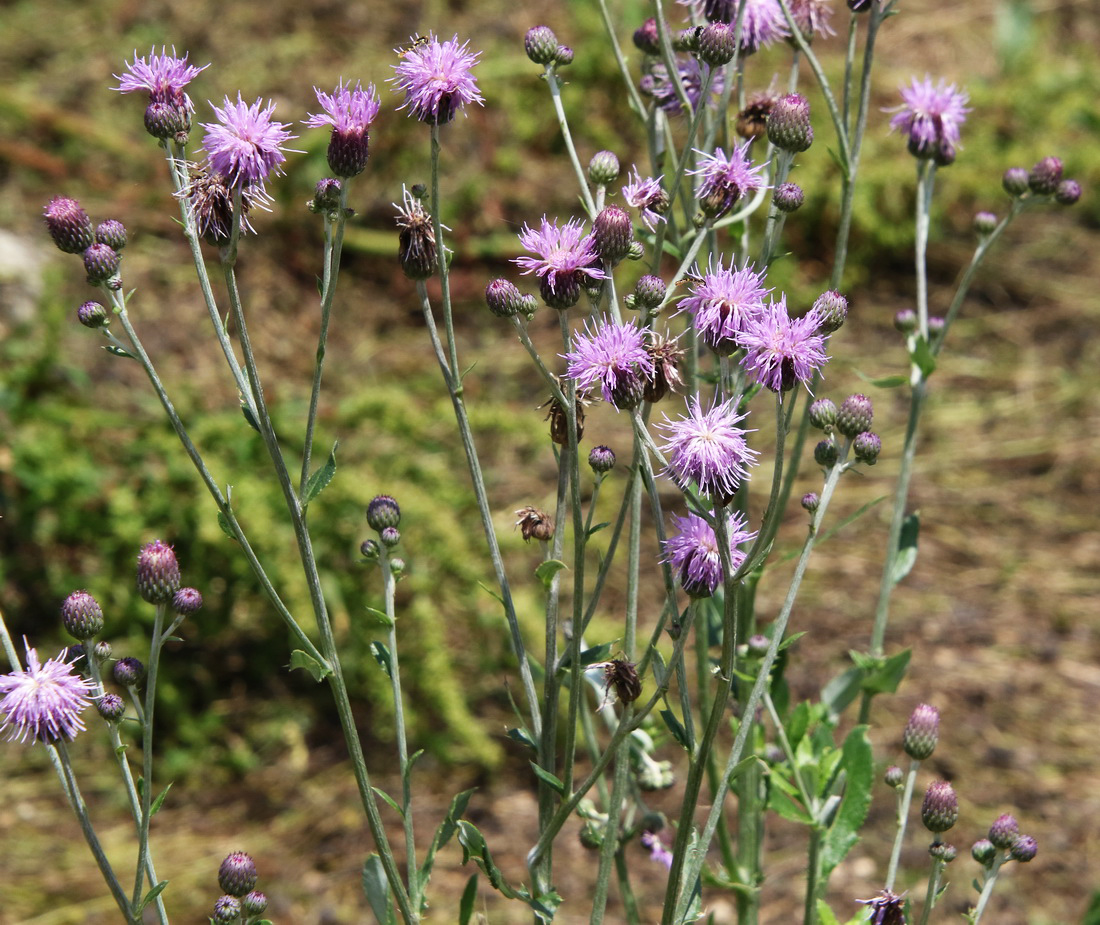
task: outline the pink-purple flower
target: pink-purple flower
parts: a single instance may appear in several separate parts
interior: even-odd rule
[[[476,80],[470,72],[482,53],[469,51],[468,42],[459,44],[457,34],[449,41],[441,42],[430,33],[426,41],[417,41],[399,52],[402,60],[395,66],[396,75],[391,80],[396,90],[405,92],[405,100],[400,108],[407,108],[409,113],[421,121],[440,125],[451,121],[459,109],[470,103],[483,103]]]
[[[817,310],[812,308],[800,318],[790,319],[784,295],[778,300],[765,307],[763,311],[747,321],[739,336],[739,341],[746,352],[740,364],[753,380],[776,392],[789,390],[798,382],[807,383],[828,359],[824,349],[824,338],[819,332],[822,320]]]
[[[732,497],[748,474],[749,467],[755,464],[757,453],[749,448],[745,439],[747,431],[737,426],[746,415],[737,412],[737,398],[731,398],[704,411],[699,398],[689,399],[687,415],[673,421],[666,416],[664,423],[656,425],[668,433],[668,441],[661,449],[668,455],[667,472],[682,488],[694,481],[701,492],[723,503]]]
[[[200,67],[188,64],[188,54],[177,58],[174,47],[170,56],[162,45],[161,55],[157,55],[153,47],[148,58],[138,57],[135,50],[133,63],[126,64],[127,71],[122,75],[114,75],[119,81],[118,92],[129,93],[146,90],[152,102],[170,103],[184,107],[187,112],[193,112],[194,108],[190,98],[183,92],[184,88],[206,68],[208,64]]]
[[[703,278],[690,287],[690,295],[680,301],[680,311],[688,310],[694,318],[694,325],[704,343],[721,355],[729,355],[741,346],[738,338],[748,319],[763,313],[766,297],[771,290],[764,287],[764,278],[751,267],[736,269],[731,256],[729,267],[724,267],[720,255],[716,263],[712,260]]]
[[[647,382],[654,376],[654,362],[646,347],[645,332],[633,322],[618,324],[605,318],[592,330],[586,325],[584,331],[575,336],[572,351],[564,356],[568,363],[567,376],[575,381],[580,391],[587,392],[599,387],[605,400],[620,410],[636,407],[642,400]]]
[[[741,49],[746,53],[751,53],[789,35],[789,29],[778,0],[679,0],[683,4],[693,7],[696,12],[695,20],[701,15],[711,22],[735,23],[740,3],[744,1],[744,11],[742,18]]]
[[[93,687],[92,682],[80,676],[64,658],[64,653],[41,664],[34,648],[27,647],[27,668],[13,671],[0,677],[0,713],[3,717],[0,732],[7,731],[9,740],[55,742],[63,738],[73,739],[85,726],[80,714],[91,702],[89,694]]]
[[[941,78],[935,85],[927,74],[922,82],[913,77],[910,86],[900,88],[903,103],[891,120],[890,126],[907,134],[909,151],[919,158],[933,158],[952,161],[960,140],[960,127],[970,109],[965,105],[969,99],[968,94]]]
[[[284,144],[296,136],[287,131],[289,125],[273,120],[274,102],[270,102],[264,108],[262,99],[258,99],[251,105],[244,103],[239,94],[236,103],[225,97],[223,108],[212,105],[218,122],[201,124],[206,131],[203,144],[212,171],[222,176],[231,187],[262,186],[272,171],[277,171],[286,159]]]
[[[682,102],[664,64],[653,64],[648,74],[641,79],[640,88],[642,92],[652,97],[655,103],[666,112],[673,114],[682,111]],[[704,72],[698,60],[693,57],[678,60],[677,67],[679,79],[693,111],[698,108],[701,100]],[[722,72],[715,71],[711,80],[707,102],[711,102],[720,96],[724,89],[724,76]]]
[[[698,598],[711,596],[723,579],[721,556],[715,531],[707,520],[696,514],[690,513],[685,517],[672,517],[678,533],[667,538],[663,545],[663,561],[668,562],[676,573],[682,587],[690,596]],[[744,561],[746,553],[738,547],[755,538],[756,533],[745,530],[745,524],[738,512],[732,512],[727,515],[726,526],[731,568],[736,571]]]
[[[601,269],[593,235],[584,233],[583,223],[576,219],[571,219],[563,225],[549,222],[544,214],[538,231],[525,224],[519,236],[522,246],[536,256],[523,256],[512,259],[526,274],[535,273],[540,279],[543,298],[553,307],[568,308],[579,299],[581,285],[587,280],[598,281],[606,278],[605,272]]]
[[[641,177],[635,165],[632,169],[632,180],[621,188],[625,200],[630,206],[639,210],[642,222],[651,232],[655,232],[657,221],[666,221],[663,214],[669,208],[669,198],[667,193],[662,187],[660,182],[663,177]]]
[[[640,837],[641,844],[649,850],[651,859],[661,864],[667,868],[671,869],[673,858],[672,852],[664,845],[659,837],[655,833],[649,832],[644,832]]]
[[[720,147],[712,153],[697,151],[701,156],[698,167],[687,173],[702,178],[697,195],[704,213],[713,218],[728,212],[737,201],[747,194],[764,188],[764,179],[759,175],[765,164],[753,165],[748,154],[749,144],[736,145],[728,156]]]
[[[314,91],[324,114],[310,114],[306,125],[317,128],[329,125],[332,129],[328,151],[328,161],[336,175],[342,177],[355,176],[364,169],[368,156],[368,129],[379,112],[380,104],[374,85],[370,83],[365,91],[359,81],[353,88],[341,81],[333,93],[329,94],[314,86]]]

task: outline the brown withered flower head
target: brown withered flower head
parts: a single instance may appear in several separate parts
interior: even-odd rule
[[[208,243],[215,246],[224,246],[230,242],[234,216],[233,209],[234,193],[224,177],[211,170],[208,165],[199,166],[191,165],[189,183],[175,195],[190,204],[199,235]],[[270,201],[261,186],[245,185],[241,191],[241,232],[256,233],[249,220],[249,213],[256,206],[266,209]]]
[[[564,406],[554,397],[539,407],[549,407],[545,419],[550,421],[550,434],[552,441],[561,446],[567,446],[569,441],[568,434],[568,418]],[[576,420],[576,440],[578,445],[583,437],[585,422],[585,412],[583,399],[577,398],[575,410]]]
[[[766,135],[767,130],[766,125],[773,108],[780,95],[775,89],[769,87],[766,91],[758,92],[749,97],[744,108],[737,114],[736,123],[736,131],[742,138],[749,139]]]
[[[868,900],[857,900],[857,902],[871,906],[871,914],[868,920],[869,925],[906,925],[904,906],[904,896],[900,896],[889,890],[884,890],[877,896]]]
[[[678,368],[685,351],[678,346],[677,339],[662,335],[651,330],[647,332],[646,350],[652,359],[654,368],[652,377],[647,382],[643,396],[644,400],[653,403],[660,401],[670,392],[678,392],[683,384]]]
[[[612,689],[617,697],[624,704],[634,702],[641,696],[642,684],[634,664],[626,660],[617,658],[610,661],[604,666],[604,671],[606,684],[605,693],[605,703]]]
[[[519,527],[524,540],[528,542],[532,539],[536,539],[545,542],[550,540],[554,534],[554,521],[550,515],[532,506],[527,506],[514,512],[519,518],[516,522],[515,526]]]

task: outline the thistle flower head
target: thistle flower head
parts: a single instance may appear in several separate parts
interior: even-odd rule
[[[225,893],[235,897],[241,897],[248,893],[255,887],[258,875],[254,861],[246,852],[236,851],[231,853],[224,859],[219,867],[218,876],[219,885]]]
[[[988,835],[988,840],[997,848],[1006,850],[1011,848],[1019,837],[1019,829],[1018,822],[1012,814],[1002,814],[992,823]]]
[[[0,676],[0,713],[4,721],[0,724],[0,732],[7,732],[8,740],[54,742],[67,738],[71,740],[86,727],[79,714],[92,702],[89,693],[93,687],[92,682],[80,676],[66,659],[64,651],[56,658],[40,663],[36,651],[25,642],[27,667]]]
[[[644,832],[640,838],[642,845],[648,849],[652,860],[671,870],[673,860],[673,853],[662,842],[660,838],[655,833],[649,832]]]
[[[471,73],[481,53],[469,51],[468,42],[460,44],[457,35],[443,43],[430,32],[427,41],[418,41],[398,52],[401,59],[395,67],[395,77],[389,79],[396,91],[405,93],[405,100],[401,107],[420,121],[440,125],[450,122],[461,108],[471,103],[483,104],[476,80]]]
[[[736,426],[747,415],[738,413],[736,399],[732,398],[704,410],[697,397],[688,401],[688,414],[673,422],[666,416],[663,423],[656,425],[668,433],[668,441],[661,449],[667,454],[668,462],[666,473],[683,487],[694,481],[701,492],[723,503],[735,493],[755,461],[757,453],[749,448],[745,439],[746,430]]]
[[[740,346],[738,338],[748,320],[764,311],[766,295],[771,291],[763,287],[764,278],[750,266],[736,270],[732,256],[728,267],[724,267],[720,256],[715,264],[713,257],[703,278],[691,286],[689,296],[679,302],[679,311],[689,311],[693,317],[695,327],[704,343],[721,355],[728,355]]]
[[[828,359],[824,351],[824,337],[818,333],[822,320],[816,309],[812,308],[801,318],[791,319],[788,314],[784,295],[769,305],[760,313],[748,319],[739,336],[739,342],[746,352],[741,362],[742,367],[751,378],[775,392],[788,391],[798,382],[807,383]]]
[[[871,907],[871,913],[867,921],[869,925],[905,925],[905,908],[904,897],[884,889],[878,896],[867,900],[857,900],[857,902]]]
[[[699,598],[711,596],[722,581],[722,561],[714,528],[702,517],[690,512],[686,517],[673,517],[678,533],[664,540],[662,561],[669,563],[678,576],[681,586],[689,596]],[[727,532],[731,565],[734,571],[743,563],[746,554],[738,547],[755,538],[756,534],[745,530],[745,524],[738,513],[729,513],[727,517]]]
[[[790,34],[779,0],[679,0],[700,12],[710,22],[734,23],[740,3],[744,1],[744,12],[742,16],[741,50],[745,53],[751,53]]]
[[[939,159],[949,153],[952,160],[960,139],[960,127],[970,109],[966,107],[969,95],[941,78],[937,84],[933,84],[931,76],[926,76],[922,82],[913,77],[910,86],[900,88],[903,104],[895,108],[897,110],[890,123],[891,129],[897,129],[907,134],[910,153],[921,159]]]
[[[736,145],[729,156],[719,147],[712,154],[696,150],[701,155],[698,168],[687,172],[701,179],[697,195],[705,214],[714,219],[729,211],[735,203],[747,194],[765,187],[763,179],[759,174],[765,165],[752,165],[748,155],[748,143],[740,145]]]
[[[579,299],[579,289],[583,280],[602,280],[607,276],[600,267],[593,234],[585,234],[582,222],[573,218],[561,226],[549,222],[544,214],[538,231],[525,224],[519,236],[523,248],[538,256],[524,256],[512,259],[526,274],[535,273],[543,283],[543,293],[568,298],[575,294]],[[554,303],[554,307],[570,307]]]
[[[354,88],[341,81],[331,95],[314,86],[314,91],[324,114],[310,114],[305,124],[315,128],[330,126],[332,130],[327,155],[328,163],[337,177],[353,177],[363,170],[368,158],[368,129],[378,113],[380,104],[374,85],[370,83],[365,91],[358,80]]]
[[[80,254],[95,242],[94,231],[92,221],[78,201],[70,198],[57,196],[48,203],[43,213],[48,232],[57,247],[64,253]]]
[[[830,25],[833,9],[830,0],[793,0],[790,4],[791,14],[803,36],[809,41],[817,34],[831,36],[836,34]]]
[[[142,547],[138,557],[137,572],[137,587],[142,598],[150,603],[163,603],[171,600],[181,584],[179,565],[172,547],[158,539]]]
[[[188,184],[176,193],[176,197],[190,204],[198,232],[203,239],[214,246],[223,246],[229,243],[232,233],[234,213],[234,192],[230,184],[208,164],[191,170]],[[252,209],[258,207],[266,210],[271,200],[261,185],[245,186],[241,191],[240,233],[256,233],[248,217]]]
[[[645,333],[634,323],[619,324],[604,318],[592,330],[586,325],[584,331],[574,338],[572,351],[564,356],[568,363],[567,376],[575,381],[581,392],[589,392],[598,386],[605,400],[620,410],[633,408],[641,402],[647,381],[653,376],[654,363],[646,348]]]
[[[931,782],[927,790],[921,807],[921,816],[924,826],[933,833],[942,833],[953,827],[958,818],[959,808],[957,795],[949,782],[940,780]]]
[[[222,176],[231,187],[262,187],[272,171],[281,172],[280,165],[286,161],[285,142],[297,137],[288,131],[289,125],[272,119],[276,103],[270,102],[265,106],[260,98],[250,105],[245,103],[238,92],[238,99],[234,104],[227,95],[221,108],[210,104],[214,111],[217,121],[213,123],[201,123],[206,132],[203,143],[212,171]]]
[[[908,721],[903,734],[903,748],[910,757],[916,760],[924,760],[931,756],[937,743],[940,717],[938,709],[933,706],[921,703],[915,708]]]
[[[194,112],[194,106],[183,89],[200,74],[209,64],[200,67],[188,64],[188,53],[181,58],[176,56],[175,47],[169,55],[163,45],[160,55],[156,54],[154,45],[147,59],[134,53],[134,62],[126,64],[126,72],[122,75],[114,75],[119,81],[118,91],[124,94],[146,90],[151,102],[166,102],[182,107],[189,113]]]
[[[693,57],[677,59],[677,71],[680,82],[693,111],[697,110],[701,102],[710,103],[716,100],[722,93],[725,85],[724,76],[721,72],[714,72],[710,84],[710,95],[706,100],[702,100],[704,73],[699,61]],[[682,102],[668,71],[664,64],[654,63],[641,83],[640,88],[643,93],[652,97],[657,106],[668,113],[675,114],[682,111]]]
[[[62,623],[73,638],[80,640],[90,639],[103,630],[104,620],[102,609],[94,597],[86,591],[78,590],[69,595],[61,606]]]
[[[622,193],[626,202],[632,207],[639,210],[642,222],[651,232],[655,232],[657,221],[666,221],[664,215],[668,210],[670,203],[668,194],[660,185],[663,176],[655,178],[649,177],[642,178],[635,165],[632,169],[632,180],[622,187]]]

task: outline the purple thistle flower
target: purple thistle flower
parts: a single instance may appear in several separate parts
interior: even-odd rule
[[[717,217],[728,211],[740,199],[748,193],[764,188],[764,180],[758,175],[765,165],[752,165],[748,155],[748,143],[736,145],[730,155],[718,148],[711,154],[695,149],[701,156],[700,167],[687,171],[690,175],[702,177],[697,196],[707,216]]]
[[[888,111],[897,111],[890,122],[891,129],[898,129],[908,134],[908,146],[911,153],[920,158],[939,158],[947,156],[952,160],[960,139],[959,129],[970,109],[965,106],[969,99],[968,94],[942,79],[935,85],[927,74],[923,82],[913,78],[910,87],[899,88],[904,104]]]
[[[669,206],[669,198],[667,192],[661,187],[660,182],[663,178],[641,177],[635,165],[632,169],[632,181],[621,188],[625,200],[630,206],[639,210],[642,222],[651,232],[655,232],[657,221],[666,221],[664,214]]]
[[[793,0],[790,5],[791,14],[803,35],[810,39],[817,34],[832,36],[837,33],[829,26],[833,11],[831,3],[826,0]]]
[[[420,121],[442,125],[452,120],[459,108],[474,102],[482,104],[483,98],[478,91],[477,82],[470,72],[482,53],[468,51],[468,41],[460,45],[457,34],[449,41],[442,43],[430,32],[426,42],[414,42],[411,46],[399,51],[402,60],[395,66],[396,76],[390,80],[396,90],[406,92],[405,101],[400,108],[405,108]]]
[[[0,676],[0,691],[4,696],[0,703],[0,711],[4,718],[0,731],[8,730],[8,740],[54,742],[64,737],[71,740],[86,727],[79,714],[92,702],[89,693],[93,687],[93,682],[80,676],[64,658],[65,652],[41,665],[36,652],[25,640],[28,668]]]
[[[289,125],[272,120],[275,104],[271,101],[264,109],[259,98],[251,105],[245,104],[239,94],[235,104],[226,95],[222,109],[211,104],[218,122],[201,124],[206,131],[203,144],[212,171],[222,176],[231,187],[263,186],[268,176],[286,160],[283,145],[296,136],[287,131]]]
[[[682,587],[690,596],[698,598],[711,596],[723,579],[721,558],[714,529],[703,517],[690,512],[686,517],[672,517],[679,533],[666,539],[663,545],[664,556],[662,561],[668,562],[677,573]],[[739,513],[734,512],[727,515],[727,529],[731,566],[735,572],[744,561],[746,553],[737,547],[755,538],[756,533],[747,531]]]
[[[796,381],[807,383],[828,358],[824,351],[824,337],[817,332],[823,320],[813,307],[802,318],[792,319],[788,316],[785,295],[765,308],[763,312],[747,321],[738,339],[747,352],[740,363],[750,377],[775,392],[791,390]]]
[[[650,859],[664,865],[666,868],[671,869],[673,858],[672,852],[666,848],[658,836],[654,833],[648,832],[644,832],[641,836],[640,841],[650,852]]]
[[[764,288],[764,276],[750,267],[735,269],[732,257],[728,268],[724,267],[720,256],[716,265],[712,261],[702,279],[690,288],[691,295],[680,301],[680,311],[687,310],[693,315],[695,327],[706,344],[721,355],[728,355],[741,346],[738,338],[749,318],[760,315],[765,309],[765,298],[771,290]]]
[[[682,109],[681,100],[664,64],[654,64],[640,84],[642,92],[652,97],[657,105],[666,112],[672,114],[679,113]],[[680,80],[693,111],[697,109],[700,103],[703,80],[703,71],[698,59],[692,57],[678,59],[677,68]],[[715,71],[711,81],[709,102],[716,100],[724,91],[724,73]]]
[[[605,272],[600,268],[593,235],[584,233],[582,221],[572,219],[562,226],[550,223],[544,214],[541,221],[541,228],[537,231],[525,224],[519,236],[521,245],[538,257],[523,256],[512,259],[525,274],[536,273],[550,293],[566,292],[579,286],[585,276],[595,281],[607,278]]]
[[[742,19],[741,50],[746,53],[751,53],[789,35],[789,29],[778,0],[743,0],[745,7]],[[735,22],[741,0],[679,0],[685,5],[692,7],[695,13],[692,18],[694,22],[701,17],[711,22],[722,22],[731,24]]]
[[[665,423],[656,425],[669,433],[669,440],[661,449],[668,454],[667,474],[683,487],[693,480],[701,492],[723,502],[733,495],[748,474],[748,467],[755,464],[756,452],[748,448],[745,438],[746,430],[736,426],[747,415],[737,413],[737,399],[731,398],[704,411],[697,397],[688,401],[688,414],[675,422],[665,417]]]
[[[355,176],[364,169],[368,156],[368,129],[380,110],[380,104],[374,85],[369,83],[367,90],[363,90],[359,81],[353,89],[341,81],[331,95],[313,87],[317,98],[325,114],[310,114],[305,124],[311,127],[318,128],[330,125],[332,129],[328,151],[328,161],[334,172],[341,177]]]
[[[595,330],[590,330],[586,324],[584,333],[576,336],[573,343],[574,350],[563,357],[568,361],[567,376],[575,381],[579,389],[586,392],[599,386],[605,400],[619,409],[633,408],[641,402],[647,382],[654,375],[654,363],[645,345],[645,332],[634,323],[618,324],[604,318]]]
[[[127,93],[147,90],[151,102],[166,103],[183,107],[189,114],[194,112],[193,104],[183,89],[210,64],[199,67],[188,64],[188,55],[177,58],[174,46],[171,55],[167,54],[163,45],[160,56],[156,54],[154,45],[148,58],[138,57],[135,50],[133,63],[126,64],[127,72],[122,75],[114,75],[119,81],[118,92]]]

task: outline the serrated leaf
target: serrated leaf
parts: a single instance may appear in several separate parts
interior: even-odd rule
[[[392,658],[386,646],[379,641],[374,641],[370,643],[370,650],[376,661],[387,675],[392,679]]]
[[[331,670],[309,654],[302,650],[297,649],[292,651],[290,661],[290,666],[291,670],[300,669],[306,670],[314,676],[315,681],[320,682],[331,673]]]
[[[170,881],[162,880],[150,889],[141,900],[134,912],[135,917],[140,917],[143,910],[153,902],[165,889]]]
[[[544,560],[535,570],[535,575],[547,590],[550,589],[554,576],[559,572],[567,568],[566,564],[556,559]]]
[[[386,613],[385,612],[369,606],[364,606],[367,613],[373,616],[384,626],[391,627],[395,624],[395,620]]]
[[[160,794],[155,797],[150,808],[150,816],[155,815],[161,808],[169,791],[172,787],[172,783],[169,783]]]
[[[475,871],[468,880],[461,896],[459,910],[458,925],[469,925],[476,900],[478,883],[478,875]]]
[[[537,777],[552,788],[555,792],[562,796],[567,796],[565,784],[557,777],[549,771],[541,767],[535,762],[531,760],[530,764]]]
[[[866,726],[858,726],[849,733],[843,745],[841,762],[844,772],[845,787],[841,803],[825,836],[821,856],[822,876],[824,880],[846,856],[859,839],[859,832],[869,812],[874,775],[873,756]]]
[[[660,711],[660,715],[675,740],[683,747],[690,752],[694,748],[687,731],[680,721],[671,710],[666,709]]]
[[[909,384],[908,377],[901,375],[893,375],[882,377],[872,377],[865,374],[858,370],[855,370],[857,376],[866,382],[876,387],[886,389],[895,388]]]
[[[363,890],[377,922],[381,925],[396,925],[396,918],[391,899],[391,890],[380,857],[372,853],[364,863],[361,878]]]
[[[336,472],[335,454],[340,442],[336,440],[325,464],[314,472],[308,479],[302,499],[302,505],[306,506],[324,490],[331,482]]]
[[[137,359],[137,357],[133,354],[124,349],[112,344],[105,345],[105,350],[112,355],[122,358]]]
[[[936,359],[927,341],[918,336],[910,353],[910,360],[921,372],[923,378],[927,380],[936,369]]]
[[[506,734],[510,739],[528,747],[537,752],[537,745],[526,730],[517,728],[511,728],[507,730]]]
[[[906,516],[903,522],[899,539],[899,547],[891,571],[891,581],[896,585],[909,574],[917,559],[920,519],[919,511]]]

